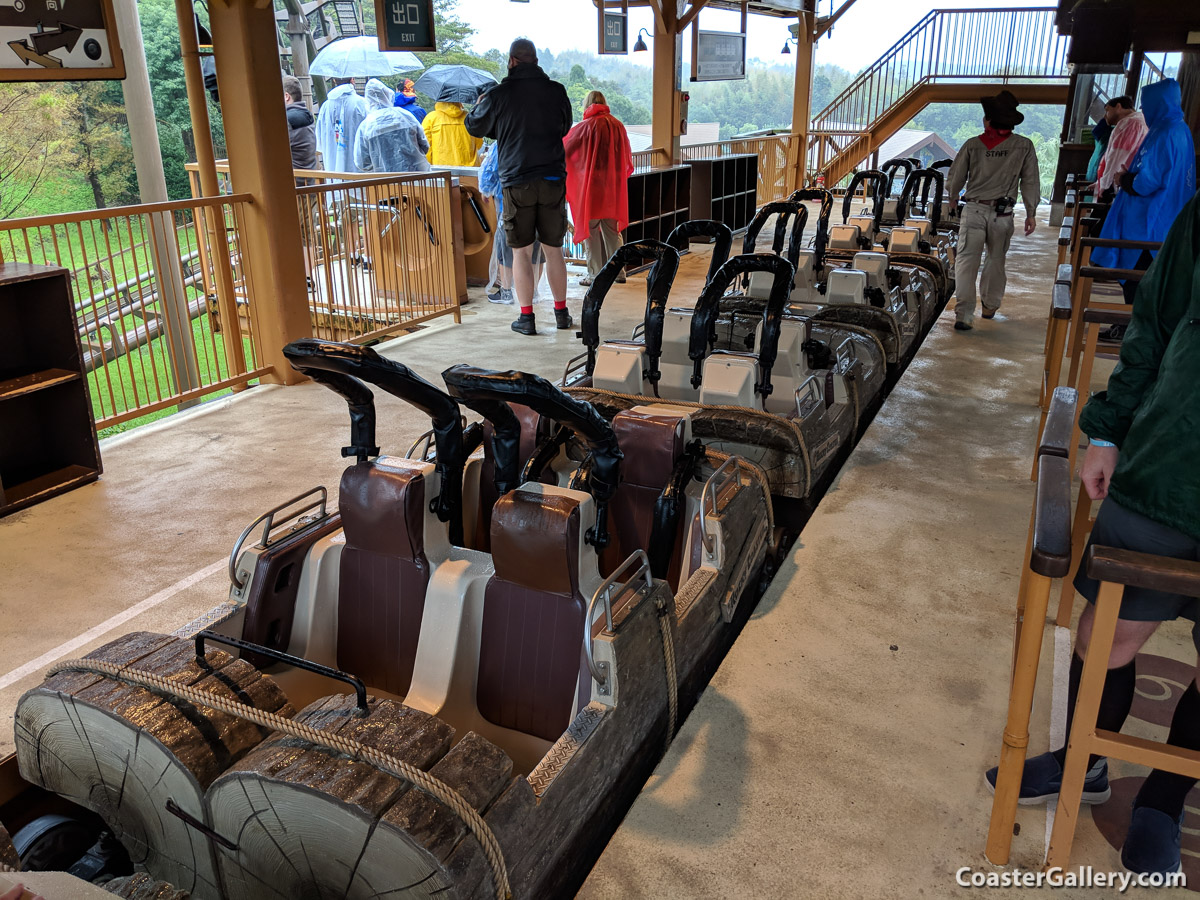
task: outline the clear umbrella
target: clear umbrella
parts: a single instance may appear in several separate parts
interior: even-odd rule
[[[379,49],[378,38],[372,34],[338,39],[325,46],[311,63],[309,70],[311,75],[332,78],[370,77],[389,76],[397,73],[414,71],[422,68],[421,62],[413,53],[405,51],[384,52]]]
[[[490,73],[463,65],[451,64],[441,64],[432,66],[421,75],[414,85],[415,90],[422,92],[436,101],[472,103],[477,99],[480,89],[495,84],[496,80]]]

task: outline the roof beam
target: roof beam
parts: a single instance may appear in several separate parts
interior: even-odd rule
[[[710,0],[691,0],[691,4],[683,16],[678,20],[677,27],[677,33],[682,33],[696,18],[700,12],[707,4]]]
[[[853,6],[856,0],[845,0],[842,6],[830,16],[824,19],[818,19],[816,28],[815,39],[820,39],[832,28],[839,18]]]

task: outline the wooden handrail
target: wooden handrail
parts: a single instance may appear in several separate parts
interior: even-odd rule
[[[1051,578],[1065,577],[1069,573],[1071,562],[1071,464],[1067,457],[1052,455],[1044,455],[1038,458],[1038,474],[1030,566],[1035,573]]]
[[[1200,562],[1163,557],[1129,550],[1097,546],[1091,546],[1085,561],[1087,574],[1096,580],[1157,591],[1181,594],[1185,596],[1200,596]]]
[[[17,230],[83,222],[93,220],[118,218],[222,206],[229,204],[253,202],[252,194],[240,193],[208,198],[194,198],[185,200],[123,206],[80,212],[0,220],[0,231]]]

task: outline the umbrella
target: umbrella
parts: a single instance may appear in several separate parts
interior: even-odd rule
[[[414,89],[423,93],[437,101],[472,103],[476,101],[481,88],[496,84],[496,79],[490,73],[463,65],[451,64],[441,64],[432,66],[423,73],[414,85]]]
[[[402,72],[409,72],[423,68],[415,54],[405,51],[384,52],[379,49],[378,38],[373,35],[340,38],[326,45],[317,55],[310,65],[310,74],[330,78],[370,77],[387,76]]]

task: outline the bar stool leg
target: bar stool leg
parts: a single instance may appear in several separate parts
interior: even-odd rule
[[[1078,378],[1072,385],[1077,391],[1081,402],[1076,405],[1072,438],[1068,457],[1072,471],[1074,471],[1078,448],[1083,438],[1079,423],[1082,410],[1089,395],[1091,379],[1097,349],[1100,326],[1095,323],[1086,323],[1084,349],[1081,356]]]
[[[1014,671],[986,847],[986,856],[993,864],[1002,865],[1008,862],[1023,770],[1029,738],[1029,723],[1040,656],[1050,588],[1050,578],[1031,571],[1028,582],[1028,601],[1023,619],[1030,626],[1019,629],[1016,666]]]
[[[1068,745],[1063,779],[1046,862],[1047,868],[1058,866],[1065,868],[1068,864],[1078,819],[1082,790],[1088,767],[1087,763],[1095,737],[1097,717],[1124,589],[1124,585],[1102,582],[1099,591],[1091,640],[1085,658]]]
[[[1085,298],[1091,295],[1092,279],[1078,278],[1072,294],[1072,308],[1071,331],[1069,344],[1070,366],[1067,384],[1074,386],[1076,382],[1076,376],[1078,371],[1085,330],[1083,319],[1083,313],[1086,306]]]
[[[1092,524],[1091,509],[1092,500],[1081,483],[1073,521],[1071,541],[1072,561],[1070,570],[1063,582],[1056,618],[1056,626],[1069,627],[1075,594],[1073,575],[1077,572],[1085,550],[1086,538]]]

